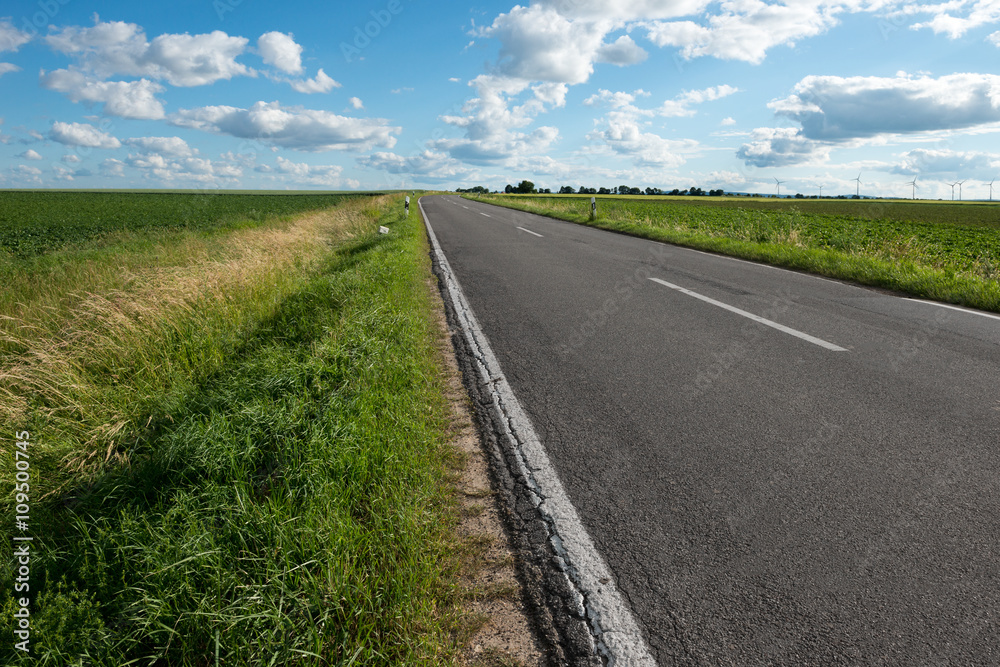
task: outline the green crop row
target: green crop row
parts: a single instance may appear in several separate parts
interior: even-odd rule
[[[889,220],[903,222],[923,222],[939,224],[955,224],[967,226],[985,226],[1000,227],[1000,202],[974,201],[957,202],[947,201],[876,199],[811,199],[748,197],[633,196],[596,196],[601,205],[626,202],[635,203],[678,205],[689,207],[730,210],[734,208],[751,211],[780,212],[800,212],[804,214],[828,215],[871,220]],[[554,200],[572,200],[589,202],[590,197],[572,196],[558,196],[545,199]],[[520,195],[504,195],[509,200],[528,198],[543,199],[539,197]]]
[[[279,217],[332,206],[343,200],[346,195],[314,194],[236,194],[203,192],[189,193],[75,192],[42,192],[0,191],[0,252],[24,258],[115,234],[184,229],[207,231],[232,228],[274,217]]]

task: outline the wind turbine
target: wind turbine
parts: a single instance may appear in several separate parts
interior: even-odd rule
[[[910,182],[906,184],[911,184],[912,188],[912,199],[916,200],[915,199],[916,178],[916,177]]]
[[[786,182],[780,181],[776,178],[773,179],[776,181],[777,187],[777,195],[780,199],[780,185]]]
[[[819,195],[821,199],[822,197],[822,191],[824,186],[820,185],[819,188],[820,193]]]
[[[956,183],[959,187],[959,201],[962,201],[962,184],[966,181],[960,181]]]
[[[954,182],[956,183],[949,184],[952,189],[952,201],[954,201],[954,189],[957,184],[958,186],[958,182]]]
[[[858,178],[854,179],[857,183],[857,186],[856,197],[860,199],[860,186],[861,182],[860,177],[862,172],[859,172]]]
[[[993,184],[995,181],[995,179],[989,183],[990,193],[990,201],[994,200],[993,199],[992,194],[992,190]]]

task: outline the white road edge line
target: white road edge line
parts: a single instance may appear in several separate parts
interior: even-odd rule
[[[834,352],[847,352],[847,349],[836,345],[802,332],[721,302],[715,300],[700,294],[657,278],[648,278],[652,281],[693,297],[742,316],[814,344]]]
[[[520,230],[536,236],[540,238],[544,238],[543,235],[537,233],[533,231],[526,229],[522,227],[518,226],[519,227],[515,227]]]
[[[920,299],[910,298],[905,299],[909,301],[931,305],[958,311],[969,314],[976,315],[983,317],[1000,320],[1000,316],[988,313],[981,312],[948,304]]]
[[[433,251],[438,262],[466,339],[474,351],[478,352],[474,359],[479,373],[494,386],[493,400],[495,408],[506,417],[509,427],[507,435],[516,444],[515,451],[521,471],[536,496],[535,501],[540,511],[554,529],[552,544],[565,563],[565,571],[573,587],[582,598],[579,602],[597,640],[598,650],[607,658],[609,667],[657,667],[627,604],[615,585],[613,577],[593,543],[568,497],[530,421],[504,375],[478,322],[469,306],[431,227],[427,214],[418,200]]]
[[[483,212],[479,212],[479,214],[484,216],[487,217],[493,217]]]

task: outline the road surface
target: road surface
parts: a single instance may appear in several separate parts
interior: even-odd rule
[[[515,394],[519,398],[587,532],[634,616],[651,655],[661,665],[1000,665],[1000,318],[908,299],[821,278],[670,246],[447,196],[422,199],[428,221]]]

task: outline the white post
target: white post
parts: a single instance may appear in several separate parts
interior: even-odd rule
[[[405,200],[405,214],[407,218],[409,214],[410,202],[410,197],[406,195]]]
[[[591,202],[591,213],[590,220],[596,220],[597,214],[597,208],[596,197],[592,197]]]

